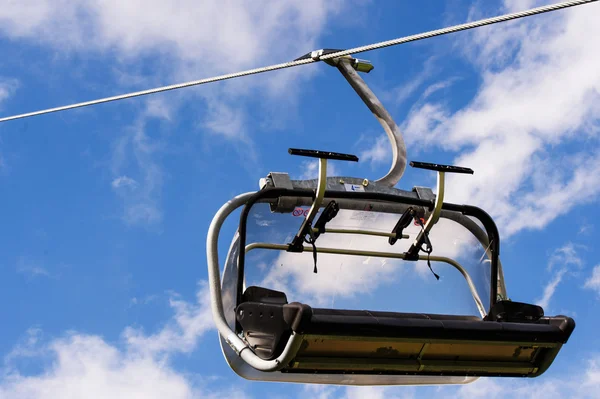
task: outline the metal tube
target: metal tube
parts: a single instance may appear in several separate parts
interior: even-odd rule
[[[366,230],[358,229],[354,230],[348,229],[335,229],[325,228],[324,231],[325,233],[348,234],[358,234],[375,236],[388,237],[396,237],[396,234]],[[403,233],[402,238],[404,239],[408,239],[409,235]],[[313,232],[319,232],[319,229],[313,229]]]

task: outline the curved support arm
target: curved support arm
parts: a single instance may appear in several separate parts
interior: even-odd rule
[[[349,59],[343,58],[338,58],[336,64],[337,68],[371,111],[385,130],[391,144],[393,156],[391,168],[385,176],[376,181],[389,187],[394,187],[400,180],[406,168],[406,147],[401,132],[389,113],[352,66]]]

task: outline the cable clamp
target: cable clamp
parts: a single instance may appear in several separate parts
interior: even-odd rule
[[[323,49],[319,49],[321,50],[316,50],[311,52],[310,56],[313,60],[318,61],[319,61],[321,56],[323,55],[324,51]]]

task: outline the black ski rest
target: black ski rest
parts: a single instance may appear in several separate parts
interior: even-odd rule
[[[393,229],[391,233],[395,235],[394,237],[389,237],[388,242],[390,245],[394,245],[397,241],[397,240],[402,238],[404,228],[408,227],[415,217],[417,217],[417,212],[413,207],[409,207],[401,216]]]
[[[411,161],[410,164],[411,167],[422,169],[432,170],[440,172],[452,173],[469,174],[474,174],[474,171],[470,168],[448,165],[436,164],[423,162]]]
[[[327,205],[323,210],[321,214],[317,220],[314,224],[314,227],[317,231],[313,233],[315,241],[320,235],[325,233],[325,225],[329,222],[338,214],[339,210],[339,205],[334,201],[330,201]]]
[[[309,157],[317,158],[322,159],[328,159],[346,161],[358,162],[360,160],[357,156],[350,154],[346,154],[327,151],[314,150],[289,148],[288,150],[289,154],[293,155]]]

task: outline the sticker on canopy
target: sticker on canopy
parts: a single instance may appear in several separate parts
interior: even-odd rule
[[[295,217],[305,217],[309,214],[310,208],[306,208],[306,209],[298,207],[297,209],[296,207],[292,213],[292,215]]]
[[[363,192],[365,191],[363,185],[353,184],[344,183],[345,189],[346,191]]]
[[[349,219],[351,220],[368,221],[374,221],[378,218],[379,214],[375,212],[363,211],[352,211],[352,212]]]

